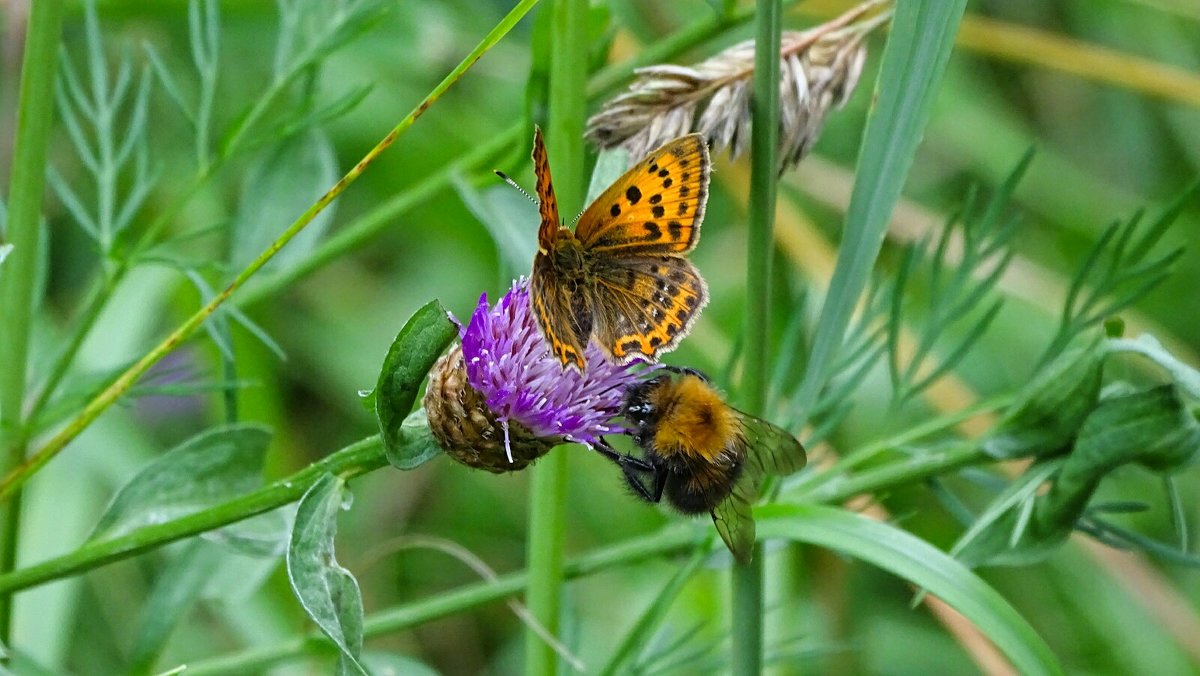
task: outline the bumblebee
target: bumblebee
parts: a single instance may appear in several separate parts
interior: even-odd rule
[[[770,474],[787,475],[802,468],[806,462],[805,450],[792,435],[777,426],[729,406],[704,374],[696,370],[662,367],[664,372],[629,388],[621,412],[630,427],[629,435],[643,453],[641,458],[619,452],[604,441],[596,449],[619,466],[628,485],[639,498],[658,504],[665,495],[670,506],[687,515],[709,512],[723,541],[740,562],[749,562],[756,534],[750,506],[757,498],[764,477]]]

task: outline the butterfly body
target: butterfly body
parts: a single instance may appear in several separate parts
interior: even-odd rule
[[[656,150],[622,176],[583,212],[574,231],[561,225],[541,132],[536,130],[533,154],[541,223],[531,281],[534,315],[554,354],[566,366],[582,369],[584,349],[592,336],[613,362],[624,363],[638,359],[653,361],[680,342],[709,298],[705,284],[695,267],[684,257],[697,243],[708,192],[709,159],[706,145],[699,135],[682,136]]]

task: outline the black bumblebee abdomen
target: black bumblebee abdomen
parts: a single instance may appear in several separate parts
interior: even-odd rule
[[[711,467],[688,473],[669,473],[664,492],[670,504],[683,513],[691,515],[710,512],[721,501],[728,497],[741,473],[741,462],[733,467],[716,471]]]

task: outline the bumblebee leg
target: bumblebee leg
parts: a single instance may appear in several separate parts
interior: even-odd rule
[[[602,437],[595,447],[602,455],[616,463],[621,469],[627,483],[637,495],[648,502],[658,503],[661,499],[666,479],[665,469],[657,467],[643,459],[621,453],[612,448]],[[653,480],[651,485],[647,485],[644,478],[646,474],[653,474]]]

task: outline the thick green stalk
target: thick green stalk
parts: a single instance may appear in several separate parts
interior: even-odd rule
[[[367,167],[403,133],[434,103],[485,53],[493,46],[536,4],[538,0],[522,0],[434,89],[426,98],[403,119],[344,176],[310,207],[252,262],[220,293],[130,367],[90,402],[58,433],[49,440],[37,451],[0,480],[0,499],[7,498],[94,421],[103,412],[125,393],[145,372],[189,337],[237,290],[365,171]]]
[[[587,0],[555,0],[550,6],[552,27],[551,36],[548,114],[546,139],[548,156],[554,170],[555,190],[560,208],[579,209],[584,191],[583,133],[586,101],[588,43],[586,25],[588,6]],[[568,454],[558,451],[550,454],[533,469],[527,548],[527,561],[531,583],[526,594],[526,604],[533,616],[552,634],[558,635],[563,579],[563,549],[565,537],[565,509]],[[551,676],[557,673],[558,654],[535,632],[527,629],[524,646],[525,674]]]
[[[387,465],[380,437],[376,435],[350,445],[294,474],[228,501],[184,517],[140,528],[117,538],[87,543],[70,553],[17,571],[0,575],[0,598],[10,598],[13,592],[65,577],[141,553],[178,540],[215,529],[277,508],[299,499],[314,482],[327,473],[352,478]]]
[[[778,166],[780,51],[782,12],[780,0],[757,0],[755,67],[752,104],[751,175],[747,256],[747,287],[743,377],[741,395],[743,405],[752,414],[763,414],[767,395],[770,299],[769,295]],[[731,570],[732,610],[732,672],[742,676],[752,676],[762,672],[763,559],[761,546],[756,545],[753,559],[748,565],[735,564]]]
[[[7,230],[2,236],[13,248],[0,271],[0,374],[0,469],[7,471],[23,462],[26,451],[26,433],[23,420],[23,404],[25,399],[30,329],[33,315],[37,266],[41,256],[38,245],[47,151],[53,115],[54,94],[63,11],[62,0],[46,0],[32,4],[23,56],[7,217]],[[19,533],[20,498],[18,494],[0,509],[0,574],[14,568]],[[0,598],[0,641],[8,645],[11,623],[11,604],[9,598]]]

